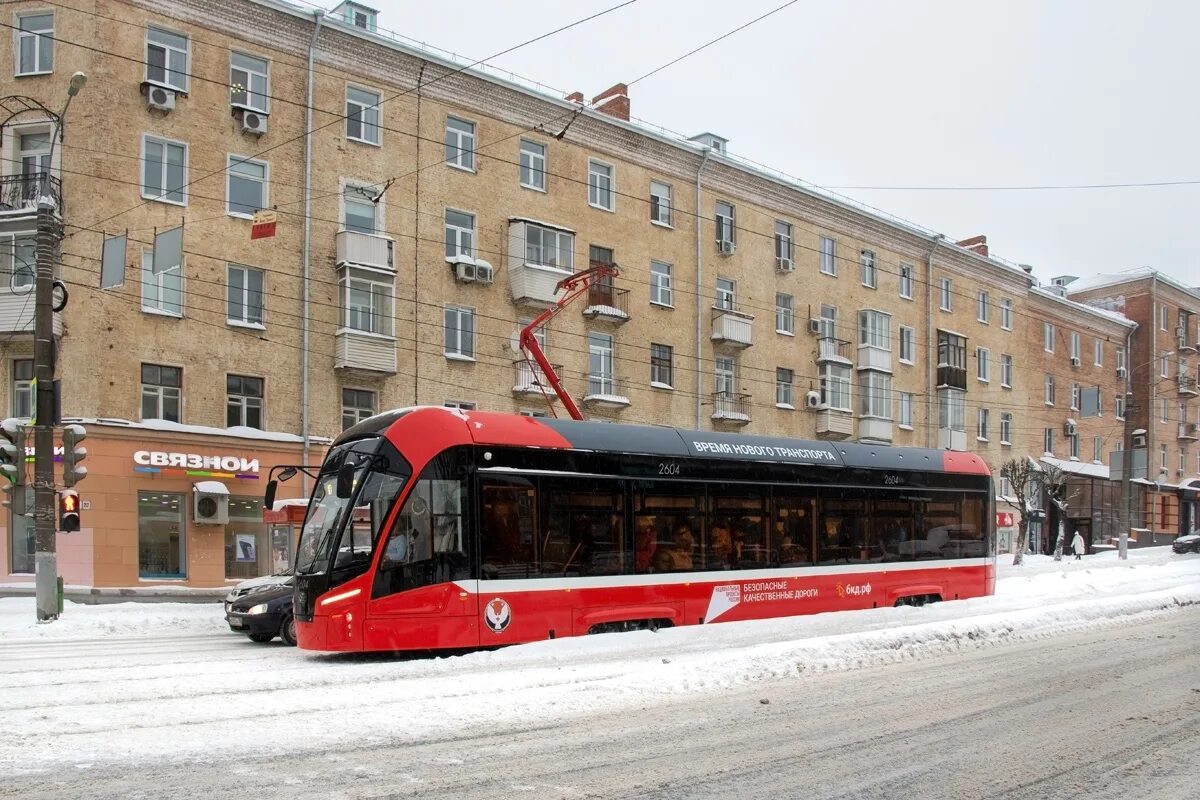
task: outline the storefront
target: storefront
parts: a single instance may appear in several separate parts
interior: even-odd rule
[[[1180,534],[1185,535],[1191,533],[1200,533],[1200,479],[1194,479],[1180,485]]]
[[[126,587],[167,584],[195,587],[215,586],[288,568],[294,551],[293,525],[285,519],[281,525],[264,516],[262,498],[269,470],[274,465],[299,463],[303,455],[300,437],[265,432],[260,438],[193,426],[154,426],[86,421],[89,476],[77,486],[81,499],[81,531],[57,536],[59,574],[69,586]],[[13,518],[10,512],[3,517],[3,535],[0,539],[0,580],[11,583],[33,582],[33,536],[29,518]],[[281,500],[302,493],[304,481],[296,479],[279,487]],[[324,442],[314,447],[309,460],[318,463],[324,453]]]

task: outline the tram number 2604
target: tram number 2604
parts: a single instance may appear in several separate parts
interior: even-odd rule
[[[660,462],[658,465],[658,470],[657,474],[661,476],[677,476],[681,475],[681,468],[679,462]]]

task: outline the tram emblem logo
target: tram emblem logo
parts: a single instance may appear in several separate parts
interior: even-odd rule
[[[484,620],[489,629],[496,633],[502,633],[511,622],[512,614],[509,604],[503,598],[494,598],[486,604],[484,610]]]

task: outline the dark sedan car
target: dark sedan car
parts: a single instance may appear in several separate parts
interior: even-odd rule
[[[1173,549],[1175,553],[1180,553],[1191,552],[1200,553],[1200,534],[1191,534],[1177,537],[1173,544]]]
[[[293,589],[290,579],[286,584],[267,586],[239,597],[226,605],[226,619],[232,631],[247,634],[252,641],[266,643],[278,636],[288,645],[296,645],[293,611]]]

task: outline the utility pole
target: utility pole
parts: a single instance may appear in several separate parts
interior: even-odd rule
[[[35,415],[34,516],[36,542],[35,579],[37,619],[40,623],[58,618],[54,461],[55,404],[54,397],[55,355],[54,351],[52,297],[55,263],[61,231],[57,218],[58,203],[52,195],[48,172],[38,197],[36,248],[34,374],[37,384]]]

